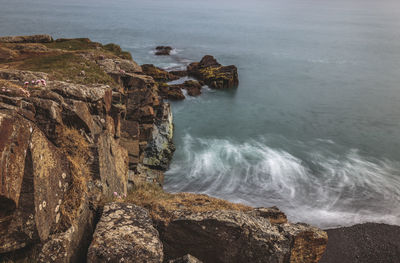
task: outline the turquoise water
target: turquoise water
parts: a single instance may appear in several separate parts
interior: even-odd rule
[[[310,1],[293,0],[205,1],[184,0],[122,1],[52,1],[48,0],[24,1],[0,1],[0,35],[46,33],[57,37],[87,37],[104,43],[115,42],[131,52],[138,63],[152,63],[165,68],[180,68],[192,61],[198,61],[204,54],[212,54],[223,64],[236,64],[239,70],[240,86],[236,89],[218,91],[205,89],[202,96],[172,103],[174,115],[176,152],[170,169],[166,175],[165,189],[172,192],[185,191],[204,193],[256,206],[278,205],[293,221],[301,221],[327,227],[370,221],[400,224],[400,2],[393,0],[374,1],[366,0]],[[168,44],[176,48],[172,57],[155,57],[151,51],[159,44]]]

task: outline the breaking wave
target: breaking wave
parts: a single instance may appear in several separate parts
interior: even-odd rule
[[[236,202],[241,202],[255,206],[277,206],[287,214],[290,220],[305,222],[326,228],[349,225],[365,222],[381,222],[400,225],[400,168],[399,163],[387,160],[376,160],[361,156],[356,150],[351,150],[345,153],[337,154],[327,152],[313,145],[313,151],[305,150],[297,157],[284,150],[271,148],[263,140],[257,141],[253,140],[243,143],[225,139],[208,139],[194,138],[187,134],[183,139],[182,148],[178,150],[169,170],[166,174],[165,189],[171,192],[191,192],[202,193]],[[322,140],[317,143],[334,143],[331,141],[325,142]]]

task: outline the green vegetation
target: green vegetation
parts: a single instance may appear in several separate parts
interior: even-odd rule
[[[58,49],[68,50],[72,51],[83,50],[95,49],[102,46],[100,43],[90,41],[90,39],[86,38],[79,38],[75,39],[59,39],[53,42],[43,44],[45,45],[49,48]]]
[[[104,49],[108,51],[121,58],[126,59],[132,59],[132,57],[130,53],[126,51],[122,51],[121,47],[115,44],[111,43],[110,44],[104,45],[103,48]]]
[[[23,70],[27,70],[45,72],[50,74],[50,78],[54,80],[70,81],[81,84],[90,84],[99,83],[112,85],[116,85],[115,81],[108,75],[95,63],[86,59],[80,55],[72,52],[61,53],[46,55],[32,57],[25,60],[19,65],[17,67]]]

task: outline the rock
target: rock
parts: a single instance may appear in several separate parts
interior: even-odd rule
[[[182,91],[182,86],[181,84],[175,85],[169,85],[165,83],[160,83],[159,86],[159,92],[161,96],[162,97],[166,99],[173,100],[181,100],[185,99],[185,97]]]
[[[153,77],[154,80],[158,82],[165,82],[174,80],[179,79],[179,77],[175,75],[160,68],[156,67],[152,64],[145,64],[141,65],[144,74]]]
[[[188,254],[184,256],[173,260],[169,260],[168,263],[202,263],[202,261],[201,261],[189,254]]]
[[[0,149],[2,158],[1,162],[0,183],[0,197],[1,201],[0,222],[0,253],[8,252],[28,246],[39,241],[47,240],[52,233],[61,226],[61,219],[60,211],[56,209],[62,202],[71,180],[69,166],[65,157],[52,143],[48,141],[44,135],[35,125],[13,112],[3,110],[0,114],[0,124],[1,138]]]
[[[182,84],[177,84],[181,86],[181,88],[186,89],[188,93],[189,96],[197,96],[201,94],[201,90],[202,86],[198,81],[193,80],[190,80],[186,81]]]
[[[187,70],[177,70],[173,71],[170,71],[168,72],[176,76],[183,77],[187,76],[188,75]]]
[[[149,143],[145,150],[145,156],[144,154],[143,164],[152,168],[165,171],[169,166],[175,148],[172,141],[173,135],[173,121],[171,109],[169,104],[163,103],[161,111],[160,118],[156,123],[153,128],[152,135],[152,139]]]
[[[200,62],[195,62],[188,65],[187,70],[189,75],[197,78],[200,80],[204,81],[204,83],[212,88],[218,89],[235,87],[239,84],[238,75],[236,66],[232,65],[228,66],[223,66],[217,62],[215,58],[209,55],[205,55]]]
[[[249,214],[265,218],[269,220],[271,224],[283,224],[288,222],[286,215],[276,207],[275,206],[273,207],[267,208],[259,207],[261,208],[256,208],[249,212]]]
[[[171,50],[172,52],[172,47],[168,46],[157,46],[156,49],[155,55],[170,55]]]
[[[112,73],[122,73],[120,74],[129,73],[138,73],[143,72],[141,68],[137,63],[132,60],[123,59],[117,58],[110,58],[104,59],[105,58],[96,60],[96,62],[105,72],[109,74]]]
[[[94,233],[92,242],[89,248],[87,259],[87,263],[110,262],[143,262],[150,263],[155,262],[159,263],[163,262],[163,246],[160,240],[157,230],[153,227],[151,218],[145,209],[134,205],[113,202],[105,205],[103,213]]]
[[[99,137],[97,141],[97,151],[96,156],[98,156],[98,163],[99,165],[98,176],[101,180],[103,191],[103,195],[107,197],[112,197],[114,192],[116,192],[120,195],[126,195],[127,191],[128,175],[128,153],[126,149],[118,144],[118,142],[107,132],[103,132]]]
[[[160,235],[164,245],[165,256],[169,259],[179,257],[186,254],[191,254],[205,262],[305,262],[318,262],[325,248],[327,241],[326,233],[318,229],[302,224],[284,224],[280,227],[273,225],[265,218],[248,215],[239,211],[213,211],[205,212],[181,211],[174,211],[173,217],[164,228],[160,228]]]
[[[0,43],[48,43],[53,42],[53,38],[49,35],[33,35],[29,36],[8,36],[0,37]]]

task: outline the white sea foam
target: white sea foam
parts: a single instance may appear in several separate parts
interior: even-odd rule
[[[244,143],[236,143],[231,140],[215,139],[195,139],[187,134],[184,138],[183,148],[179,152],[166,175],[165,189],[172,192],[185,191],[203,193],[233,201],[242,202],[256,206],[269,206],[276,205],[286,212],[290,220],[306,222],[323,227],[334,227],[340,225],[350,225],[367,221],[382,222],[400,225],[400,168],[398,163],[385,160],[371,160],[362,156],[354,149],[344,154],[323,153],[316,149],[303,154],[301,158],[294,156],[286,151],[269,147],[264,143],[252,140]]]

